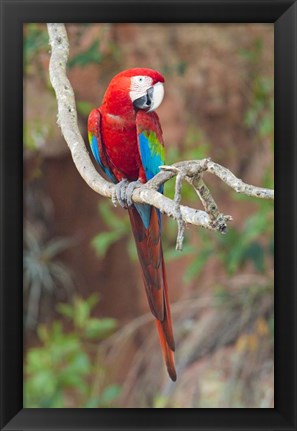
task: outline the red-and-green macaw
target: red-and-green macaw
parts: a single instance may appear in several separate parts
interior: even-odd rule
[[[175,345],[174,341],[166,276],[161,239],[161,215],[158,209],[147,204],[140,204],[132,203],[131,196],[134,188],[140,183],[145,183],[160,171],[159,166],[164,165],[164,146],[161,127],[158,116],[154,111],[161,104],[164,94],[164,77],[155,70],[144,68],[133,68],[117,74],[111,81],[105,93],[102,105],[91,111],[88,120],[88,133],[89,141],[93,155],[108,178],[116,184],[116,193],[118,201],[123,207],[127,207],[136,244],[138,255],[142,270],[146,294],[151,311],[155,318],[163,355],[170,378],[175,382],[176,374],[174,356]],[[163,192],[162,186],[159,192]]]

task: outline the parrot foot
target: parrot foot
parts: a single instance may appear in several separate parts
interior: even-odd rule
[[[142,183],[140,180],[138,180],[136,181],[130,182],[127,187],[126,192],[126,202],[129,208],[133,203],[132,198],[133,191],[136,189],[134,188],[136,188],[143,184]]]
[[[115,185],[115,189],[113,194],[112,197],[112,202],[115,207],[119,203],[121,207],[126,208],[126,209],[132,205],[133,205],[132,196],[134,190],[142,184],[143,183],[139,180],[130,182],[128,180],[124,179]]]
[[[126,191],[129,184],[128,180],[124,179],[115,185],[115,189],[113,194],[112,197],[112,202],[114,206],[117,206],[118,202],[122,208],[127,208],[128,206],[127,204]]]

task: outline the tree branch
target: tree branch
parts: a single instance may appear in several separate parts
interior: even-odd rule
[[[209,159],[179,162],[172,165],[161,167],[161,172],[145,184],[135,189],[132,198],[134,203],[147,203],[156,207],[162,212],[178,221],[178,231],[177,248],[181,250],[184,234],[184,224],[191,224],[225,233],[228,220],[232,220],[231,216],[224,215],[218,211],[217,206],[208,189],[202,179],[204,173],[208,172],[215,175],[236,191],[251,196],[268,199],[274,199],[274,191],[246,184],[236,177],[232,172]],[[103,196],[112,198],[115,185],[107,181],[98,173],[92,163],[77,124],[77,116],[74,93],[71,85],[66,75],[66,68],[69,52],[69,45],[66,30],[64,24],[52,23],[48,24],[49,42],[51,46],[51,55],[49,69],[51,83],[55,91],[58,105],[58,117],[57,122],[68,145],[74,162],[81,176],[93,190]],[[180,204],[181,196],[181,183],[183,179],[190,183],[196,191],[203,204],[205,211],[197,210]],[[157,191],[158,187],[176,175],[177,177],[175,197],[174,201],[164,196]]]

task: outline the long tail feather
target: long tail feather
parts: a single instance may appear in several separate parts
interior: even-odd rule
[[[156,319],[156,323],[164,360],[170,377],[174,382],[176,379],[176,374],[174,356],[175,345],[174,341],[171,316],[167,282],[161,239],[159,220],[158,214],[156,208],[151,208],[150,221],[148,228],[145,227],[137,210],[132,206],[129,210],[129,214],[138,254],[140,263],[142,268],[144,283],[149,305],[152,312]]]
[[[156,319],[156,324],[159,336],[159,338],[162,350],[163,357],[167,368],[168,373],[170,377],[173,381],[176,381],[177,377],[175,366],[174,356],[174,352],[171,350],[167,342],[164,332],[162,324],[159,320]]]

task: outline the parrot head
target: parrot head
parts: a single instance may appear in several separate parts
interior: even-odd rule
[[[164,77],[158,72],[154,70],[146,68],[134,68],[125,70],[116,75],[111,81],[104,96],[103,103],[107,105],[110,113],[119,114],[123,111],[134,110],[132,111],[143,110],[147,112],[152,112],[160,106],[164,96]]]

